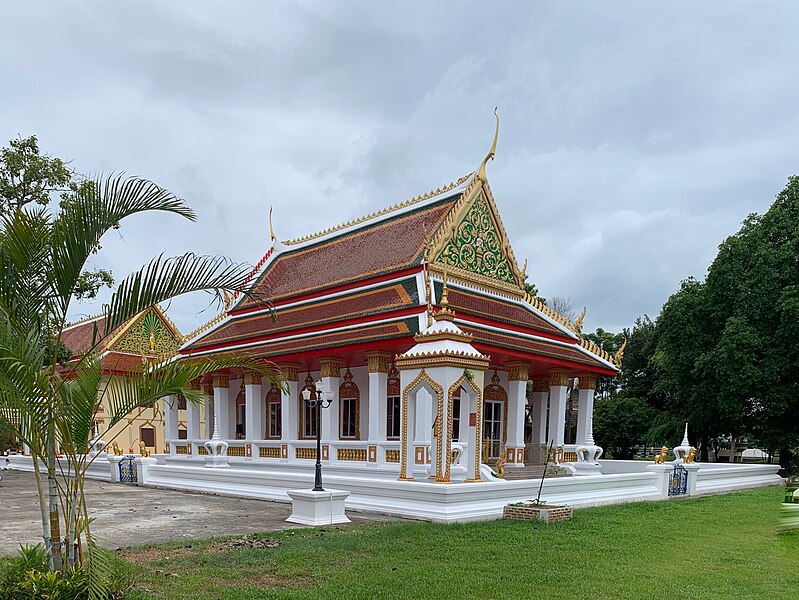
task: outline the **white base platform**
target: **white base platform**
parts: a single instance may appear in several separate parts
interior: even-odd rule
[[[337,524],[350,522],[345,513],[345,500],[351,493],[347,491],[329,489],[324,491],[302,490],[290,490],[286,492],[292,501],[292,513],[287,522],[316,526]]]

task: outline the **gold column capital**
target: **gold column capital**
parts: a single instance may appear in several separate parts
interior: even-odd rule
[[[549,371],[550,379],[549,377],[550,386],[564,386],[568,385],[568,380],[569,378],[567,370],[559,369],[553,369]]]
[[[383,351],[371,351],[367,353],[367,361],[369,374],[376,372],[381,373],[387,373],[389,369],[389,362],[393,355],[391,353]]]
[[[212,383],[214,388],[229,388],[229,383],[230,379],[228,374],[216,373],[212,375]]]
[[[340,368],[343,363],[343,360],[333,357],[327,357],[323,358],[320,358],[320,377],[340,377]]]
[[[539,377],[532,380],[533,384],[533,392],[549,392],[550,381],[549,377]]]
[[[245,371],[243,379],[245,385],[260,384],[262,383],[262,377],[260,373],[256,371]]]
[[[521,362],[510,362],[505,365],[509,368],[508,377],[509,381],[527,381],[529,376],[528,373],[528,364]]]
[[[212,381],[206,380],[201,382],[201,387],[202,393],[207,396],[213,396],[213,389],[214,387]]]
[[[283,379],[283,380],[287,381],[291,381],[295,382],[298,381],[298,371],[300,365],[293,363],[286,363],[278,365]]]
[[[583,390],[596,390],[596,385],[597,379],[596,375],[590,374],[578,374],[578,389]]]

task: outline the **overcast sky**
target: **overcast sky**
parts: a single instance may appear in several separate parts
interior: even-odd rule
[[[255,264],[269,245],[268,210],[273,204],[276,233],[284,240],[343,222],[445,184],[475,169],[491,144],[494,105],[500,106],[501,128],[496,158],[487,174],[518,259],[529,258],[528,273],[544,297],[563,296],[588,307],[585,328],[622,329],[643,313],[655,316],[683,277],[703,277],[723,238],[735,232],[748,213],[765,211],[797,167],[799,131],[799,1],[613,2],[195,2],[58,2],[0,3],[0,142],[36,133],[45,152],[67,159],[82,173],[121,171],[150,178],[186,199],[200,217],[195,224],[164,215],[135,218],[105,238],[96,265],[111,268],[118,280],[159,252],[220,254]],[[205,297],[174,303],[169,312],[184,333],[216,314]],[[74,315],[97,313],[99,305],[81,305]]]

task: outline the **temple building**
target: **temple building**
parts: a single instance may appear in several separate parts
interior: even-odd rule
[[[73,361],[78,360],[90,351],[98,352],[101,357],[105,380],[116,377],[125,377],[135,371],[140,371],[155,361],[164,360],[173,357],[184,339],[177,328],[159,306],[154,306],[129,320],[105,336],[105,315],[90,317],[69,325],[62,332],[61,341],[71,352]],[[140,441],[153,453],[165,452],[164,414],[159,403],[151,407],[138,409],[108,430],[108,418],[114,398],[104,395],[101,401],[100,409],[95,418],[95,432],[110,444],[115,440],[124,453],[140,452]],[[184,439],[188,435],[185,420],[185,400],[180,404],[175,436]]]
[[[223,352],[241,352],[278,365],[285,387],[263,385],[257,373],[220,372],[200,383],[206,392],[205,411],[212,416],[203,432],[195,425],[201,407],[187,407],[188,439],[180,439],[176,403],[166,403],[169,454],[195,456],[208,452],[203,445],[214,430],[228,443],[227,456],[276,464],[308,465],[316,458],[315,437],[321,427],[322,459],[329,467],[373,469],[401,480],[429,478],[441,483],[481,480],[481,464],[493,465],[500,456],[508,469],[541,462],[550,443],[562,464],[583,462],[597,468],[600,453],[591,435],[594,391],[597,376],[616,376],[621,355],[613,357],[580,337],[582,317],[572,324],[525,291],[526,267],[517,262],[484,170],[494,148],[477,170],[451,184],[357,220],[283,243],[272,234],[272,244],[251,274],[250,293],[235,298],[223,313],[191,335],[178,352],[188,358]],[[579,398],[576,444],[564,445],[567,381],[577,377]],[[332,392],[332,405],[322,411],[321,423],[301,394],[321,379],[324,390]],[[523,439],[526,414],[533,420],[532,440]],[[528,383],[533,389],[528,407]]]

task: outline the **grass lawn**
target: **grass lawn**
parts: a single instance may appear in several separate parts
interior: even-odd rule
[[[172,544],[128,550],[122,555],[140,569],[137,599],[371,598],[429,598],[666,599],[672,600],[703,598],[793,600],[799,599],[799,532],[775,532],[784,488],[772,488],[695,499],[610,506],[576,511],[572,522],[550,525],[510,521],[497,521],[457,525],[404,522],[299,530],[263,535],[280,541],[279,548],[228,548],[222,540]]]

